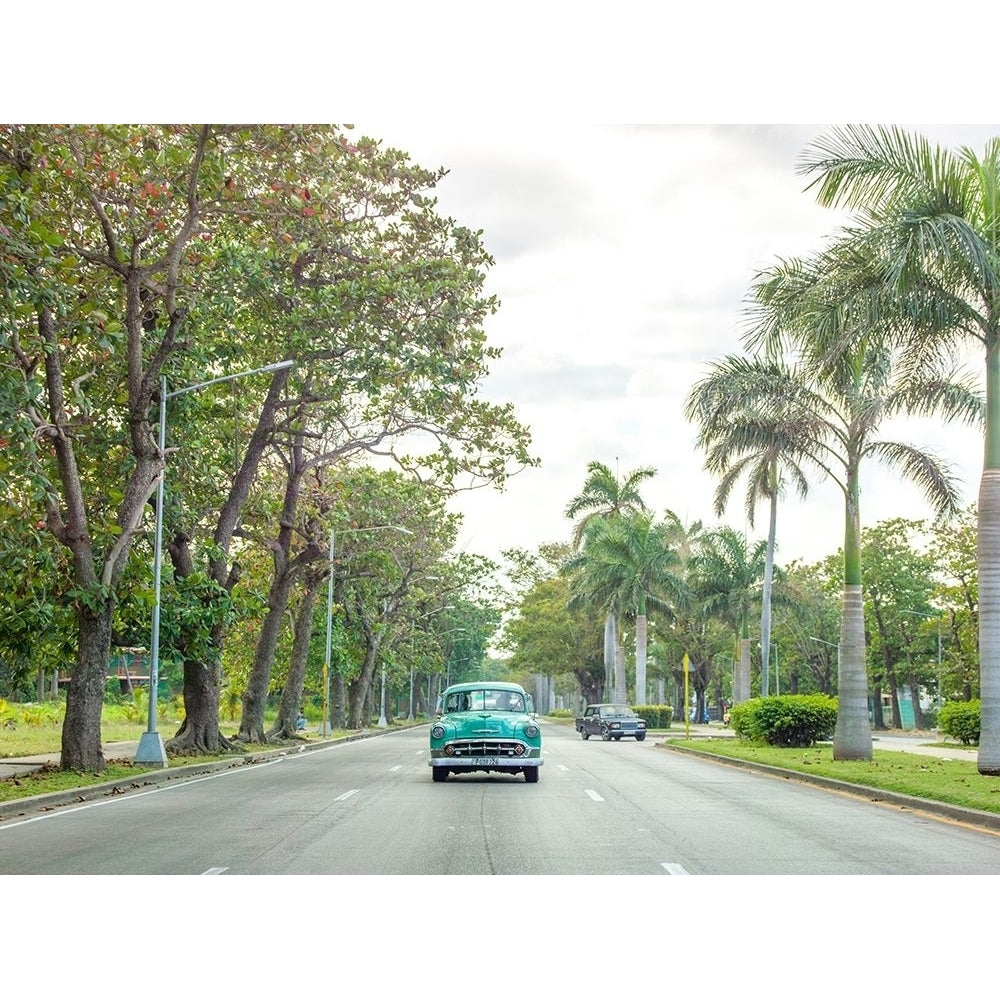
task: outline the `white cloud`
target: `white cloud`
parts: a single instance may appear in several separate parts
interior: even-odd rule
[[[794,168],[805,145],[828,127],[819,125],[673,125],[651,126],[448,124],[422,122],[415,124],[359,124],[356,129],[406,151],[420,165],[450,170],[438,189],[440,209],[465,225],[482,230],[495,262],[486,283],[502,304],[486,326],[490,342],[503,350],[482,390],[489,399],[511,403],[532,432],[541,467],[513,476],[505,493],[480,489],[460,497],[455,507],[465,515],[464,546],[496,558],[504,547],[528,547],[569,538],[571,527],[562,510],[582,486],[591,459],[625,472],[648,464],[659,471],[643,492],[651,507],[711,523],[714,483],[702,470],[702,457],[693,450],[694,430],[683,419],[683,399],[711,361],[741,350],[745,297],[756,270],[783,258],[816,251],[844,220],[818,204]],[[808,501],[788,498],[779,513],[780,559],[820,559],[843,544],[843,501],[835,485],[817,483]],[[892,516],[925,517],[929,512],[916,490],[870,466],[864,471],[863,516],[867,524]],[[967,502],[974,502],[983,454],[975,431],[914,425],[915,443],[943,444],[967,484]],[[1000,126],[914,126],[936,141],[980,149]],[[726,522],[743,527],[742,497],[737,494],[726,513]]]

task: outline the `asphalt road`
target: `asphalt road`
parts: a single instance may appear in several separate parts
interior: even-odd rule
[[[545,762],[538,785],[527,785],[520,776],[472,774],[433,784],[426,762],[426,728],[394,732],[144,790],[8,820],[0,825],[0,874],[296,874],[385,875],[1000,874],[999,835],[905,809],[721,765],[658,748],[654,741],[581,741],[570,727],[545,723]]]

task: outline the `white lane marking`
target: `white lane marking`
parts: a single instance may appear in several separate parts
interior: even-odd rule
[[[566,765],[560,764],[558,765],[559,769],[560,769],[564,771],[568,771],[569,769]]]
[[[422,749],[417,751],[415,755],[418,756],[423,756],[428,752],[424,749]]]
[[[215,867],[209,869],[201,874],[206,875],[219,875],[225,872],[229,867]]]
[[[348,798],[360,790],[356,788],[347,791],[334,799],[334,801],[342,801]]]
[[[396,765],[390,768],[390,772],[400,770],[401,766],[402,765]]]
[[[689,873],[681,864],[663,862],[661,865],[669,875],[688,875]]]
[[[585,789],[586,794],[593,800],[596,802],[601,802],[606,801],[597,792],[591,789]]]

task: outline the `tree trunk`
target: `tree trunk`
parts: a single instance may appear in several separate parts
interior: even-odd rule
[[[636,669],[635,692],[635,704],[647,704],[646,677],[647,639],[647,619],[645,614],[637,615],[636,624]]]
[[[604,632],[604,663],[605,673],[604,690],[612,693],[615,689],[615,659],[617,643],[617,632],[615,615],[609,613],[606,617]]]
[[[101,721],[109,658],[114,604],[108,600],[96,615],[81,606],[77,614],[78,636],[78,652],[67,695],[66,710],[62,730],[60,768],[67,771],[104,771],[105,765],[102,748]]]
[[[838,711],[834,737],[833,756],[835,760],[872,760],[872,737],[868,706],[868,695],[863,614],[862,587],[858,585],[845,585],[842,606],[842,626],[838,678]]]
[[[277,719],[272,729],[267,733],[267,737],[298,738],[296,724],[301,707],[307,669],[307,663],[313,628],[313,613],[318,593],[316,586],[325,573],[318,576],[314,573],[304,589],[295,620],[293,643],[288,673],[280,701]]]
[[[751,694],[750,671],[750,640],[742,637],[739,641],[739,657],[737,665],[737,690],[734,690],[734,703],[739,703],[749,700]]]
[[[343,730],[347,728],[347,695],[344,677],[338,672],[333,674],[331,688],[332,686],[331,700],[332,704],[331,723],[334,729]]]
[[[274,372],[252,436],[243,457],[242,463],[219,515],[213,536],[214,554],[210,561],[210,577],[230,595],[240,579],[241,571],[238,562],[229,563],[229,551],[249,493],[255,481],[260,462],[273,433],[275,412],[283,395],[289,375],[289,369],[279,369]],[[213,624],[211,631],[212,666],[185,659],[183,691],[186,720],[166,748],[179,753],[217,753],[220,749],[231,749],[235,746],[219,732],[220,668],[226,632],[224,623],[220,621]]]
[[[189,650],[198,648],[198,643],[189,636],[182,636],[178,646],[183,656],[183,698],[185,709],[185,719],[175,735],[165,745],[165,750],[179,755],[212,754],[235,748],[235,744],[223,736],[219,728],[221,685],[221,652],[225,630],[224,621],[220,618],[212,623],[209,640],[197,654]],[[190,549],[190,537],[183,533],[175,533],[168,547],[176,579],[183,579],[194,572],[194,562]],[[231,591],[240,578],[237,567],[226,582],[227,593]]]
[[[283,625],[293,578],[292,569],[281,559],[281,566],[276,570],[268,596],[268,609],[262,623],[246,688],[243,697],[243,711],[237,738],[244,742],[267,743],[264,727],[264,715],[270,684],[274,655]]]
[[[876,684],[873,688],[872,693],[872,725],[875,730],[882,730],[886,729],[881,697],[882,693],[882,688],[880,684]]]
[[[1000,462],[988,461],[980,485],[978,511],[978,524],[979,638],[981,719],[981,729],[977,763],[979,773],[993,776],[1000,775],[1000,467],[988,467]],[[994,350],[988,356],[988,367],[997,368],[997,358]],[[994,410],[1000,405],[999,394],[987,397]],[[996,381],[996,377],[988,375],[988,390]],[[988,418],[987,434],[990,434],[993,421]],[[995,446],[1000,449],[1000,440]]]
[[[848,485],[845,502],[844,585],[841,614],[841,637],[838,652],[838,710],[833,745],[834,760],[872,760],[872,735],[868,704],[868,689],[861,567],[861,531],[858,470],[855,463],[847,472]]]
[[[761,693],[764,698],[769,696],[769,671],[771,640],[771,600],[774,557],[776,534],[777,489],[772,465],[772,478],[769,509],[769,526],[765,560],[761,615],[761,652],[762,674]]]
[[[380,645],[376,636],[373,632],[369,637],[368,646],[359,676],[350,687],[349,714],[347,724],[347,728],[354,730],[360,730],[366,727],[366,704],[372,691],[372,682]]]
[[[915,675],[911,673],[908,676],[908,682],[911,694],[911,700],[913,712],[915,728],[921,731],[925,729],[925,723],[924,714],[920,702],[920,685]]]
[[[178,754],[214,754],[226,749],[232,749],[234,745],[222,736],[219,729],[219,704],[221,672],[217,664],[207,664],[185,661],[183,671],[183,696],[185,707],[185,718],[177,733],[164,747],[168,752]]]
[[[618,644],[615,649],[615,676],[614,681],[615,701],[622,704],[627,702],[627,692],[625,658],[625,654],[624,647]]]

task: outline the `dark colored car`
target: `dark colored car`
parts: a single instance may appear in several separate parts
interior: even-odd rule
[[[576,718],[576,728],[582,739],[587,740],[592,735],[598,735],[604,740],[619,740],[623,737],[632,737],[639,741],[645,740],[647,728],[646,720],[638,716],[630,706],[622,704],[598,704],[587,706],[583,716]]]
[[[537,782],[542,761],[541,733],[530,697],[520,685],[507,682],[478,681],[452,685],[444,692],[438,720],[430,727],[429,761],[434,781],[445,781],[450,773],[458,774],[475,771],[523,774],[526,782]]]

